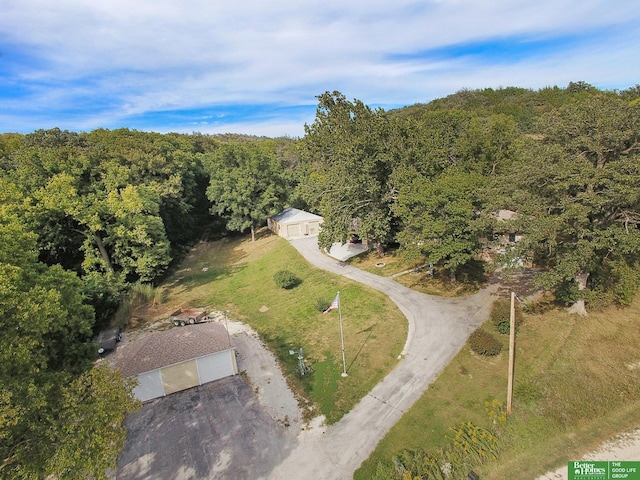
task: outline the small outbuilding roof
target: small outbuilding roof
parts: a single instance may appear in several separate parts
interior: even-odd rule
[[[504,221],[517,220],[519,216],[517,212],[511,210],[505,209],[501,209],[494,213],[494,215],[498,220],[499,221]]]
[[[323,217],[312,213],[297,209],[292,207],[288,207],[281,212],[271,217],[274,220],[279,223],[295,223],[299,222],[322,221]]]
[[[214,353],[230,349],[228,333],[224,325],[216,322],[211,322],[171,328],[167,330],[148,333],[124,342],[118,348],[113,362],[125,377],[132,376]]]

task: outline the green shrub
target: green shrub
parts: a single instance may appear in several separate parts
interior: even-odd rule
[[[296,277],[293,273],[287,270],[282,270],[275,273],[273,278],[277,286],[284,289],[291,289],[295,287],[301,283],[300,279]]]
[[[472,350],[479,355],[490,356],[494,356],[500,353],[502,346],[500,342],[492,335],[481,328],[479,328],[470,335],[469,342]]]
[[[510,300],[506,299],[499,299],[493,303],[490,317],[493,324],[500,334],[510,334]],[[522,310],[516,302],[515,309],[515,316],[516,332],[522,321]]]
[[[322,312],[326,311],[329,307],[331,303],[328,301],[322,298],[318,298],[316,302],[315,307],[317,311]]]

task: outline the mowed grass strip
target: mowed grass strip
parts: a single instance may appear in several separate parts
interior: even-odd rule
[[[336,422],[347,412],[396,366],[407,335],[407,320],[385,294],[344,278],[313,268],[287,241],[263,231],[255,243],[246,237],[226,238],[216,242],[199,244],[191,251],[182,264],[167,280],[162,287],[167,304],[179,306],[205,307],[212,310],[229,311],[229,317],[249,324],[261,337],[278,358],[292,388],[304,399],[310,416],[320,413],[326,416],[328,423]],[[347,377],[340,377],[343,370],[339,325],[339,313],[336,309],[324,315],[315,308],[318,298],[330,303],[339,290],[341,298]],[[299,285],[289,290],[278,287],[272,277],[280,270],[289,270],[302,281]],[[299,379],[294,373],[298,363],[297,352],[302,347],[307,363],[315,372],[307,378]]]
[[[640,298],[630,308],[611,308],[601,312],[594,312],[585,318],[570,315],[555,309],[540,314],[524,315],[524,322],[517,332],[513,411],[506,425],[492,425],[484,402],[497,400],[506,404],[508,361],[508,335],[500,335],[489,321],[483,327],[503,342],[502,353],[496,357],[484,357],[473,354],[468,346],[460,352],[421,398],[379,444],[374,452],[356,473],[355,479],[373,479],[378,462],[387,461],[404,449],[432,451],[448,442],[451,437],[450,428],[467,421],[499,433],[501,451],[497,459],[475,469],[481,478],[499,480],[510,478],[532,479],[573,459],[579,459],[618,432],[628,431],[640,426],[640,342]]]
[[[398,249],[388,249],[381,258],[375,251],[371,250],[348,260],[348,263],[362,270],[381,276],[395,276],[395,281],[413,290],[430,295],[448,297],[459,297],[473,294],[485,285],[486,279],[485,264],[481,262],[472,262],[459,269],[456,282],[452,282],[449,272],[443,269],[436,268],[433,272],[429,272],[428,263],[424,258],[414,261],[407,261]]]

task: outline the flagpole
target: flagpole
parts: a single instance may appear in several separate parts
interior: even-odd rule
[[[342,323],[341,306],[340,293],[339,291],[337,295],[338,297],[339,322],[340,327],[341,345],[343,364],[343,373],[340,375],[343,377],[347,377],[348,375],[346,371],[346,367],[345,352],[344,344],[343,329]]]

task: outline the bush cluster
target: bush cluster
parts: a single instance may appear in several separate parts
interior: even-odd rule
[[[490,356],[494,356],[500,353],[502,346],[500,342],[492,335],[481,328],[479,328],[470,335],[469,342],[472,350],[479,355]]]
[[[477,426],[468,421],[450,429],[455,435],[448,444],[430,451],[420,450],[404,450],[392,457],[391,462],[379,462],[372,480],[429,479],[457,479],[468,478],[468,474],[471,469],[481,465],[488,460],[497,458],[499,450],[498,439],[492,431]]]
[[[500,334],[510,334],[510,300],[506,299],[499,299],[494,302],[492,306],[491,317],[490,317],[493,324]],[[517,331],[522,321],[522,311],[516,303],[515,310],[515,319],[516,331]]]
[[[330,306],[331,304],[332,303],[322,298],[318,298],[316,302],[315,307],[317,311],[322,312],[326,311]]]
[[[274,274],[274,281],[278,287],[285,289],[290,289],[296,286],[300,283],[300,279],[291,272],[287,270],[280,270]]]

